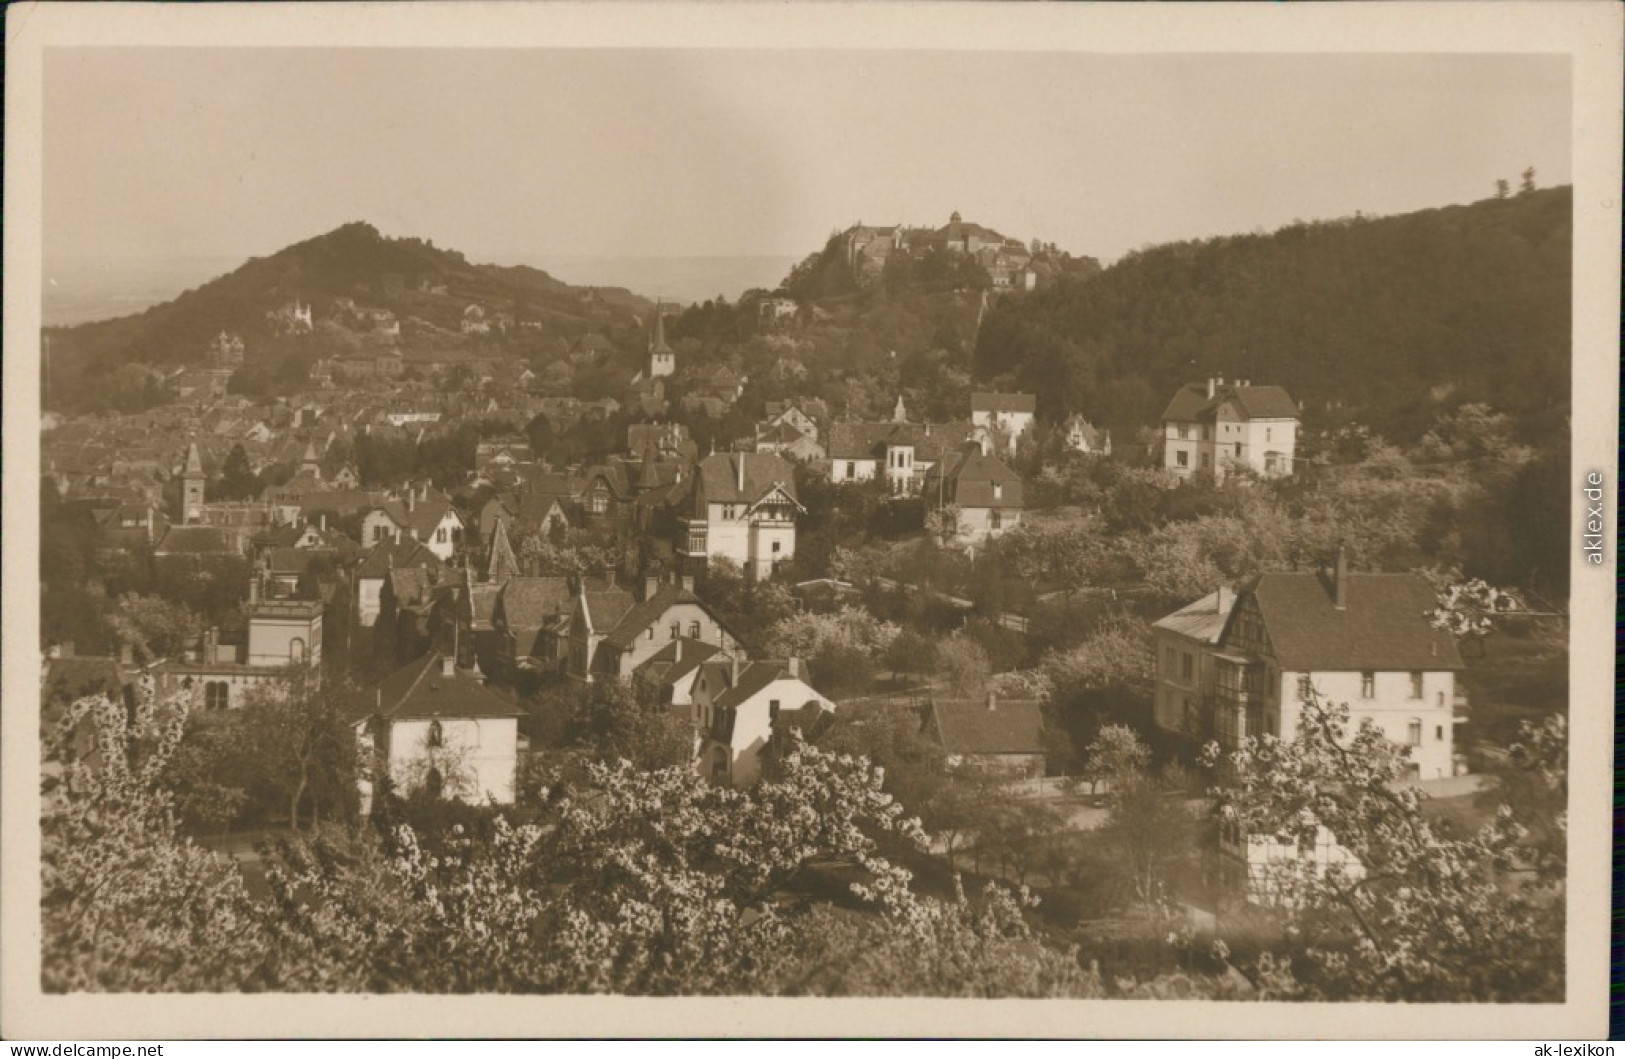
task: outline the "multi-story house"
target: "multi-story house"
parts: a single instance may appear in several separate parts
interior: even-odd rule
[[[205,630],[196,649],[183,658],[164,662],[158,667],[161,686],[191,694],[198,705],[208,709],[237,708],[251,689],[286,679],[296,670],[318,680],[321,672],[324,605],[318,601],[261,599],[261,577],[256,573],[249,582],[249,599],[243,610],[247,619],[246,642],[239,644],[223,644],[217,627]]]
[[[448,560],[461,548],[466,528],[462,517],[448,498],[425,485],[408,485],[403,500],[388,500],[376,506],[363,517],[361,525],[362,545],[370,545],[390,539],[409,538],[420,542],[441,560]]]
[[[833,714],[837,705],[803,680],[799,660],[792,658],[782,661],[743,661],[736,655],[724,661],[702,662],[692,686],[692,717],[701,741],[696,764],[701,774],[718,783],[738,787],[750,785],[760,778],[764,755],[778,727],[798,714],[803,730],[810,725],[809,714]]]
[[[1278,386],[1254,386],[1245,380],[1229,383],[1215,376],[1203,384],[1182,385],[1162,415],[1165,470],[1182,477],[1204,470],[1221,479],[1230,471],[1245,468],[1268,478],[1293,474],[1299,409],[1284,389]]]
[[[1351,573],[1341,553],[1334,564],[1317,572],[1262,573],[1240,590],[1212,655],[1212,736],[1227,747],[1248,736],[1267,734],[1291,739],[1296,733],[1306,704],[1315,700],[1348,704],[1353,727],[1369,719],[1394,743],[1410,748],[1410,770],[1417,779],[1431,780],[1455,775],[1454,731],[1460,699],[1455,675],[1465,667],[1450,633],[1432,627],[1427,615],[1436,605],[1433,588],[1419,574]]]
[[[712,558],[726,558],[738,564],[749,577],[768,577],[778,565],[795,557],[796,518],[805,511],[798,499],[793,467],[779,455],[762,453],[714,453],[700,462],[690,484],[691,490],[678,508],[687,512],[677,518],[675,549],[681,573],[702,577]]]
[[[644,580],[641,602],[628,590],[614,585],[579,583],[569,626],[566,674],[586,681],[599,677],[625,679],[672,641],[682,638],[716,644],[719,649],[730,652],[738,650],[738,640],[694,593],[679,585],[663,584],[653,577]]]
[[[1023,482],[1019,475],[997,458],[987,455],[977,445],[968,445],[962,451],[951,454],[930,469],[924,477],[921,494],[927,506],[934,510],[955,512],[955,542],[967,546],[977,546],[1012,529],[1020,523],[1024,507]]]
[[[489,801],[509,805],[514,799],[518,751],[518,721],[523,711],[489,689],[474,673],[458,667],[452,655],[431,651],[388,676],[377,689],[374,709],[356,723],[357,737],[378,771],[389,775],[396,790],[408,796],[420,792],[434,798],[455,797],[477,804]],[[364,812],[369,808],[372,786],[363,771],[361,786]]]
[[[1031,394],[975,392],[971,398],[971,419],[973,424],[987,433],[989,437],[1003,439],[1007,457],[1014,455],[1019,439],[1033,429],[1037,399]]]
[[[1075,413],[1063,424],[1062,433],[1066,446],[1074,451],[1089,455],[1111,455],[1111,441],[1109,433],[1099,430],[1080,414]]]
[[[918,424],[906,422],[900,398],[899,411],[891,422],[840,421],[831,425],[828,446],[831,479],[839,484],[883,479],[892,495],[913,495],[919,492],[925,475],[947,455],[959,451],[979,433],[973,423]]]
[[[1211,720],[1215,696],[1218,646],[1237,598],[1233,590],[1224,587],[1152,623],[1155,683],[1152,711],[1155,727],[1198,746],[1213,736]]]

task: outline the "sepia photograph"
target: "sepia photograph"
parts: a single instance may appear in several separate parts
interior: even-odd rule
[[[16,1036],[604,1036],[823,1035],[1605,1037],[1611,664],[1618,387],[1620,9],[1582,3],[1181,8],[891,5],[860,21],[849,5],[343,5],[10,8],[7,121],[4,1033]]]

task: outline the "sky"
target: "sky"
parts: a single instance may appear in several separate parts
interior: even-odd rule
[[[1570,62],[1560,55],[1120,55],[1041,53],[831,51],[141,48],[52,48],[46,55],[44,98],[44,239],[48,262],[261,256],[356,219],[501,264],[557,256],[642,257],[806,254],[851,223],[943,225],[952,211],[1025,241],[1035,237],[1108,262],[1137,247],[1351,215],[1383,215],[1485,198],[1532,165],[1541,187],[1571,182]]]

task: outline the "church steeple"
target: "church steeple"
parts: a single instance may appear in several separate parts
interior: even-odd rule
[[[205,473],[202,467],[200,454],[195,441],[189,444],[184,467],[181,474],[182,490],[182,522],[187,525],[201,518],[201,508],[204,502]]]
[[[664,330],[664,318],[663,303],[658,300],[654,313],[654,323],[649,352],[649,375],[650,379],[673,374],[675,370],[675,353],[667,343]]]

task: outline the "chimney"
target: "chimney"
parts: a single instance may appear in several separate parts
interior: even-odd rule
[[[1216,391],[1218,380],[1214,377],[1210,376],[1207,381],[1206,396],[1210,399],[1214,397]]]
[[[1221,614],[1224,613],[1228,605],[1230,597],[1230,589],[1225,585],[1221,584],[1218,589],[1216,595],[1216,611]]]
[[[740,661],[737,652],[731,656],[730,677],[730,687],[735,687],[739,685],[740,671]]]
[[[986,692],[986,707],[989,712],[995,711],[997,707],[996,693],[991,689]]]
[[[456,675],[456,659],[454,655],[446,654],[441,655],[441,674],[446,677],[451,677]]]
[[[745,458],[743,454],[740,454],[737,461],[737,490],[742,496],[745,486]]]
[[[785,668],[790,677],[800,680],[800,659],[795,656],[791,656],[786,659]]]
[[[319,514],[319,520],[320,530],[325,534],[327,527],[327,516],[325,512]]]
[[[134,665],[134,649],[132,644],[126,641],[120,644],[120,663],[127,667]]]
[[[680,636],[674,643],[674,663],[680,663],[682,658],[683,645],[683,641]]]
[[[1344,610],[1347,606],[1347,584],[1349,576],[1345,549],[1340,545],[1336,554],[1334,573],[1334,587],[1335,609]]]
[[[416,493],[416,488],[408,486],[406,501],[406,506],[408,513],[415,511]]]
[[[655,596],[659,588],[659,577],[652,575],[646,575],[644,579],[644,585],[643,600],[647,601]]]

